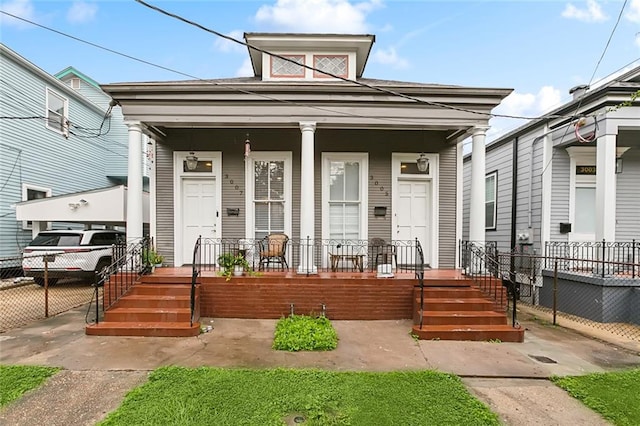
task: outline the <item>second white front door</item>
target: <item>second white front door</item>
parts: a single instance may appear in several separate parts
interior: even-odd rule
[[[399,179],[397,183],[397,197],[396,226],[394,239],[400,241],[406,241],[418,239],[422,246],[425,258],[425,263],[430,264],[430,232],[429,225],[431,222],[430,214],[431,208],[431,196],[430,192],[431,182],[423,180],[409,180]],[[414,254],[414,250],[407,250],[404,254],[405,259],[398,259],[398,263],[415,264]]]
[[[182,183],[182,217],[183,219],[182,264],[192,264],[193,252],[196,241],[200,235],[205,238],[217,238],[217,215],[216,190],[215,179],[189,178],[183,178]]]

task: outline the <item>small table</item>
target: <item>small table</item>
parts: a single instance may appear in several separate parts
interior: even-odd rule
[[[353,267],[357,269],[361,272],[363,272],[364,254],[335,254],[329,253],[331,265],[332,272],[336,272],[340,261],[352,261]]]

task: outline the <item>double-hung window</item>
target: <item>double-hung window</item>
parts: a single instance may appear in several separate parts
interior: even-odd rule
[[[497,172],[493,172],[485,176],[485,229],[490,230],[495,230],[497,223],[497,205],[496,201],[497,193]]]
[[[68,135],[68,129],[66,124],[68,115],[68,100],[47,87],[46,92],[46,127],[64,135]]]

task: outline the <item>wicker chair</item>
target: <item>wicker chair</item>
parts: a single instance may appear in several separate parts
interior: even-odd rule
[[[285,233],[273,233],[263,238],[259,243],[259,270],[263,270],[266,265],[267,269],[271,264],[279,264],[281,269],[289,269],[286,257],[286,250],[289,238]]]

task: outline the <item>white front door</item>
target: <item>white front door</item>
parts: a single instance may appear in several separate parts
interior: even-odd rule
[[[182,181],[182,237],[182,264],[192,264],[194,246],[199,235],[205,238],[217,238],[217,230],[216,228],[217,216],[216,190],[215,179],[189,178],[183,178]]]
[[[431,207],[430,194],[431,181],[419,180],[409,180],[399,179],[397,183],[397,189],[396,232],[394,239],[402,241],[414,240],[416,238],[420,241],[425,257],[425,264],[430,264],[430,252],[429,248],[431,244],[429,228]],[[398,252],[398,264],[414,264],[414,250],[404,250],[400,249]]]

